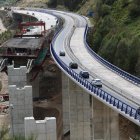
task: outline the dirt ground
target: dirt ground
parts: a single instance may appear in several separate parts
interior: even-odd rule
[[[4,94],[8,93],[8,78],[6,74],[4,73],[0,73],[0,80],[2,83],[2,88],[0,92],[0,94]],[[0,129],[4,126],[8,126],[9,124],[9,114],[0,113]],[[8,102],[0,102],[0,105],[7,105],[10,103]]]
[[[0,72],[0,80],[2,84],[2,88],[0,92],[0,94],[4,94],[8,93],[8,77],[6,73],[4,72]]]
[[[7,126],[8,128],[9,122],[9,115],[7,114],[0,114],[0,130],[3,126]]]
[[[5,31],[6,31],[6,29],[3,24],[1,18],[0,19],[0,34]]]
[[[46,60],[43,67],[43,71],[40,74],[39,92],[40,97],[43,98],[41,97],[45,98],[45,100],[41,100],[36,102],[34,102],[34,115],[35,119],[41,120],[45,118],[46,117],[56,117],[57,127],[57,140],[62,140],[62,104],[61,85],[62,81],[61,80],[61,73],[60,69],[59,69],[51,58],[50,58]]]

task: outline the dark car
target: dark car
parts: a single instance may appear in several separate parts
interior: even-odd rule
[[[65,52],[64,51],[60,51],[59,54],[61,56],[65,56]]]
[[[69,65],[69,67],[73,69],[77,69],[78,68],[78,64],[73,62],[70,62]]]
[[[88,78],[87,79],[89,78],[89,73],[86,71],[80,71],[79,75],[84,78]]]

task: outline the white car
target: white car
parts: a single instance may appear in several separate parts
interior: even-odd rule
[[[91,85],[97,86],[98,87],[102,87],[102,83],[100,79],[95,79],[91,81]]]

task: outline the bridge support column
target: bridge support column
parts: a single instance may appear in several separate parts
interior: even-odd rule
[[[27,86],[27,78],[26,74],[27,70],[26,66],[22,66],[19,68],[14,68],[14,66],[8,66],[8,77],[9,101],[10,107],[11,131],[12,135],[20,135],[24,136],[24,117],[34,116],[33,115],[33,111],[32,94],[32,86]]]
[[[66,78],[62,78],[65,80],[65,84],[62,85],[63,92],[63,109],[64,127],[65,127],[69,128],[69,124],[68,123],[70,123],[70,138],[72,140],[91,140],[91,136],[90,119],[90,105],[89,94],[87,93],[85,93],[85,91],[77,85],[71,80],[65,76],[63,75]],[[67,123],[66,124],[66,118],[68,118],[69,119]],[[69,113],[68,111],[65,111],[69,109]],[[64,90],[66,92],[64,93]],[[64,84],[64,81],[63,82]],[[70,117],[67,117],[68,116]]]
[[[119,114],[113,110],[109,108],[110,107],[104,105],[104,140],[119,140]]]
[[[63,72],[62,74],[62,98],[63,112],[63,133],[64,135],[68,132],[70,131],[70,118],[69,116],[70,112],[69,114],[70,107],[69,103],[70,105],[69,90],[69,79]]]
[[[102,103],[93,97],[92,98],[92,123],[93,121],[92,125],[93,135],[93,140],[103,140],[104,138],[104,134],[103,119],[103,111],[104,113],[103,107],[103,103]]]
[[[114,111],[110,108],[105,105],[104,104],[93,97],[92,100],[92,107],[93,105],[92,110],[93,108],[92,112],[92,116],[93,124],[92,123],[93,130],[94,140],[119,140],[119,114]]]
[[[33,97],[39,97],[39,73],[34,81],[33,80],[31,84],[33,88]]]
[[[27,73],[27,84],[32,86],[33,92],[33,99],[35,97],[39,97],[39,73],[37,76],[32,82],[30,81],[32,77],[33,73],[29,73],[28,75]]]

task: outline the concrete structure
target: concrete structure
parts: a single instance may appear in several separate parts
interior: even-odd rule
[[[27,70],[26,66],[21,66],[18,68],[14,68],[14,66],[12,65],[10,66],[8,66],[8,85],[16,85],[18,87],[24,87],[26,85],[31,85],[32,87],[32,93],[33,97],[38,97],[39,95],[39,74],[34,81],[30,82],[30,80],[32,77],[32,73],[27,74]]]
[[[58,139],[55,137],[57,137],[56,130],[56,119],[54,117],[46,118],[44,119],[46,120],[41,120],[35,121],[33,117],[27,117],[24,119],[25,129],[25,137],[28,138],[31,136],[35,137],[36,139],[37,140],[54,140]]]
[[[32,94],[32,88],[31,86],[27,86],[20,88],[19,88],[15,85],[9,85],[9,99],[10,109],[11,125],[11,133],[14,135],[23,135],[24,137],[24,117],[32,116],[33,115],[33,111]]]
[[[63,134],[66,134],[69,130],[70,132],[70,139],[73,140],[119,140],[119,114],[114,111],[108,107],[104,105],[104,104],[93,97],[90,97],[90,96],[87,92],[83,90],[71,80],[63,73],[62,76],[62,86],[63,106]]]
[[[8,66],[8,85],[15,85],[19,88],[24,87],[26,84],[27,86],[27,78],[26,74],[27,70],[26,66],[20,66],[20,68],[14,68],[14,66],[12,65],[10,66]]]
[[[19,67],[21,68],[14,68],[13,66],[9,66],[8,69],[8,74],[9,92],[9,100],[10,108],[11,126],[11,133],[14,135],[24,135],[24,117],[32,116],[33,115],[33,111],[32,94],[32,86],[27,86],[27,78],[26,74],[27,68],[24,66]]]
[[[91,118],[92,122],[92,130],[93,140],[119,140],[119,114],[114,111],[108,107],[103,104],[103,103],[92,97],[92,120]]]
[[[90,140],[91,138],[90,117],[91,119],[90,112],[90,105],[89,94],[85,93],[85,91],[77,85],[64,74],[63,73],[62,83],[62,87],[63,105],[63,129],[64,127],[63,133],[65,134],[69,129],[70,131],[70,139],[73,140]]]
[[[70,109],[70,105],[68,104],[70,104],[69,93],[69,80],[70,80],[63,72],[62,74],[62,97],[63,111],[63,134],[67,133],[70,129],[70,111],[69,113]]]
[[[33,75],[35,72],[30,72],[32,73],[28,73],[27,76],[27,85],[32,85],[32,89],[33,95],[32,93],[34,99],[34,97],[39,97],[39,74],[37,75],[35,79],[31,82],[30,80],[32,79]]]

